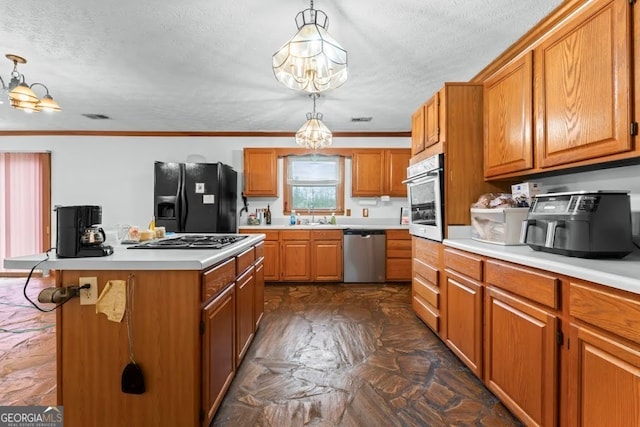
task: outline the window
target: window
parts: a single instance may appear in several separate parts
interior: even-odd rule
[[[293,209],[303,214],[312,211],[316,214],[342,214],[344,210],[344,185],[343,180],[344,172],[344,158],[339,156],[324,156],[315,154],[302,156],[286,156],[284,163],[284,213],[289,214]]]

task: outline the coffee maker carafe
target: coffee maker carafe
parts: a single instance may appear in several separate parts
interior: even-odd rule
[[[103,229],[96,224],[102,223],[101,206],[59,206],[55,208],[57,215],[57,228],[56,251],[57,256],[61,258],[92,257],[105,256],[113,253],[113,247],[105,244],[105,234]]]

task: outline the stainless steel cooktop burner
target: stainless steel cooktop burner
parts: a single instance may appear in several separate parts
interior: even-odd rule
[[[128,249],[220,249],[224,247],[240,241],[249,236],[235,235],[186,235],[155,241],[151,241],[128,247]]]

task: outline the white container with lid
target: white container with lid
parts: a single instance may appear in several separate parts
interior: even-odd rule
[[[519,240],[522,223],[527,217],[529,208],[503,208],[491,209],[471,208],[471,233],[472,239],[484,242],[505,245],[522,245]]]

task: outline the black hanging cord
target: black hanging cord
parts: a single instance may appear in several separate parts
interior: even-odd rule
[[[33,273],[38,266],[49,259],[49,254],[54,248],[49,248],[45,253],[45,258],[34,265],[30,271],[25,282],[23,290],[24,297],[38,310],[42,312],[49,312],[53,311],[65,303],[70,300],[67,300],[57,305],[50,309],[44,309],[39,306],[33,301],[29,297],[27,294],[27,287]]]

